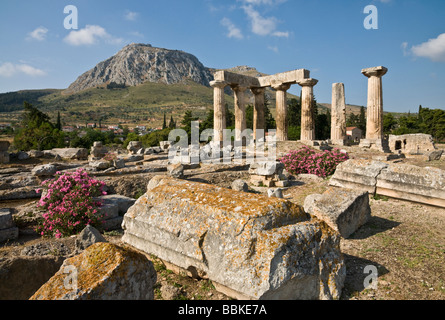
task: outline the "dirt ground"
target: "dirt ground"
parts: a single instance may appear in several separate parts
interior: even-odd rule
[[[445,209],[380,196],[370,197],[370,202],[372,218],[349,238],[341,240],[341,248],[346,263],[347,275],[341,297],[342,300],[445,300]],[[180,273],[175,273],[156,257],[150,256],[159,277],[155,288],[155,300],[229,300],[232,299],[217,291],[211,281],[203,279],[197,280]],[[216,170],[208,165],[197,169],[185,171],[185,179],[216,184],[227,188],[236,179],[249,179],[246,168],[223,168]],[[73,238],[54,240],[42,239],[32,232],[32,223],[22,225],[23,229],[19,239],[0,245],[0,259],[20,254],[24,247],[38,243],[64,243],[66,248],[73,248]],[[328,180],[307,178],[294,181],[293,186],[285,189],[283,197],[302,206],[306,196],[315,193],[322,193],[328,186]],[[133,193],[138,188],[142,190],[152,175],[141,176],[139,183],[135,177],[131,177]],[[107,240],[119,244],[123,231],[118,230],[104,234]],[[6,203],[1,203],[0,207],[12,207],[22,205],[23,201],[13,201]],[[266,188],[251,188],[251,192],[267,192]],[[377,278],[371,281],[371,269],[377,270]],[[439,161],[437,166],[442,167],[445,161]],[[129,186],[123,184],[122,190]],[[413,161],[407,158],[403,161]],[[366,289],[367,284],[372,285]]]

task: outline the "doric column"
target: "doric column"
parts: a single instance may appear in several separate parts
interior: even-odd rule
[[[209,83],[214,89],[214,141],[223,142],[223,130],[226,129],[226,119],[225,106],[224,89],[228,84],[224,81],[213,81]]]
[[[231,87],[234,93],[234,98],[235,120],[235,141],[241,141],[241,134],[246,128],[246,114],[245,107],[246,109],[245,100],[245,92],[247,88],[236,85]]]
[[[314,106],[314,101],[313,88],[319,81],[315,79],[309,78],[310,79],[305,79],[297,83],[302,87],[301,106],[301,134],[300,141],[311,141],[315,140],[315,131]]]
[[[343,83],[334,83],[332,86],[332,93],[331,116],[331,142],[334,144],[343,145],[345,141],[346,135],[346,111],[345,92]]]
[[[367,112],[367,116],[366,139],[372,140],[377,139],[384,139],[383,128],[383,102],[382,81],[382,77],[387,73],[388,69],[382,66],[378,67],[368,68],[361,71],[368,79],[368,89]]]
[[[276,139],[278,141],[285,141],[288,139],[287,132],[288,127],[287,124],[287,90],[290,88],[291,84],[281,83],[272,83],[272,88],[276,90],[276,126],[277,124]]]
[[[254,104],[253,125],[253,129],[254,139],[260,139],[264,138],[265,122],[264,98],[265,88],[251,88],[251,90],[254,95]],[[263,130],[263,134],[257,137],[257,130],[259,129]]]

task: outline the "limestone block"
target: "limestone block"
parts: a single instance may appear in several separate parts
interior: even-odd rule
[[[93,168],[97,170],[104,170],[108,169],[111,165],[109,161],[101,160],[96,160],[98,161],[93,161],[89,162],[89,165]]]
[[[268,176],[276,174],[274,173],[282,172],[284,168],[284,166],[281,162],[275,161],[266,161],[262,162],[256,162],[251,164],[249,171],[249,173],[264,176]]]
[[[127,147],[127,151],[128,149],[129,153],[131,153],[135,154],[136,152],[142,148],[142,142],[140,141],[130,141]]]
[[[436,161],[440,160],[443,154],[444,150],[437,150],[427,153],[428,161]]]
[[[308,196],[305,200],[304,207],[305,211],[321,220],[325,221],[330,227],[340,233],[342,237],[347,238],[368,221],[371,216],[371,211],[369,203],[369,195],[367,191],[359,191],[336,188],[329,188],[326,192],[321,195],[314,195]]]
[[[80,250],[84,250],[90,246],[96,243],[101,242],[107,242],[105,238],[102,236],[98,230],[90,225],[87,225],[77,236],[76,240],[75,241],[75,246]]]
[[[391,197],[443,207],[445,207],[445,171],[434,167],[421,167],[405,164],[391,164],[381,172],[376,183],[377,188],[376,193]]]
[[[28,154],[28,153],[20,151],[20,152],[17,153],[17,156],[18,160],[26,160],[30,158]]]
[[[165,261],[193,273],[204,274],[214,283],[216,288],[225,288],[230,295],[239,299],[338,299],[345,279],[345,266],[339,245],[341,236],[323,222],[306,214],[301,207],[289,201],[258,194],[239,192],[212,185],[176,179],[164,176],[156,176],[150,180],[146,194],[139,198],[126,214],[123,223],[124,234],[122,241],[149,254],[153,254]]]
[[[268,189],[267,193],[269,197],[283,198],[283,194],[282,191],[284,191],[280,188],[275,188],[277,189]]]
[[[239,191],[247,192],[248,190],[248,185],[244,180],[238,179],[233,182],[231,186],[232,190]]]
[[[99,201],[100,201],[105,204],[113,204],[117,205],[119,215],[124,215],[131,206],[135,203],[136,199],[128,197],[121,195],[106,195],[98,197]]]
[[[48,165],[43,165],[34,167],[31,172],[34,176],[42,177],[53,176],[57,172],[57,168],[56,166],[51,164],[46,164]]]
[[[58,155],[63,159],[76,160],[87,160],[88,156],[88,150],[84,148],[56,148],[51,150],[53,154]]]
[[[1,210],[0,208],[0,230],[3,229],[7,229],[15,226],[13,222],[11,209],[6,208],[2,208]]]
[[[154,286],[156,282],[156,273],[152,263],[142,254],[133,250],[108,243],[101,242],[92,245],[80,254],[71,258],[66,259],[57,273],[50,279],[32,296],[29,300],[154,300]],[[75,284],[72,278],[77,278]]]
[[[182,178],[184,174],[184,166],[180,163],[175,163],[177,164],[172,164],[167,166],[167,171],[169,175],[175,178]]]
[[[10,159],[9,152],[5,151],[0,151],[0,164],[4,164],[9,163]]]
[[[345,188],[367,191],[371,194],[375,194],[376,189],[377,177],[384,168],[388,167],[388,163],[370,160],[364,160],[350,159],[338,165],[334,174],[330,180],[329,185]]]

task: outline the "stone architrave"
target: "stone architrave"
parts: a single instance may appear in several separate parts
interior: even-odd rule
[[[288,139],[287,115],[287,90],[290,88],[291,84],[272,82],[272,88],[276,90],[276,123],[277,127],[276,138],[277,141],[285,141]]]
[[[224,89],[227,85],[227,82],[219,80],[216,80],[209,83],[214,89],[214,141],[223,142],[223,132],[226,127],[225,99],[224,94]]]
[[[334,83],[332,87],[332,94],[331,117],[331,143],[337,145],[344,145],[346,137],[346,112],[345,91],[343,83]]]
[[[246,109],[245,111],[246,105],[245,92],[248,88],[236,85],[231,87],[234,93],[234,98],[235,120],[235,141],[240,141],[242,137],[241,134],[246,128]]]
[[[368,78],[368,89],[367,110],[366,139],[362,139],[360,146],[375,148],[381,151],[389,152],[389,148],[384,140],[383,125],[383,100],[382,81],[382,77],[387,73],[388,69],[382,66],[369,68],[360,71]]]
[[[302,109],[301,116],[301,141],[315,141],[315,123],[313,106],[314,102],[313,88],[319,81],[315,79],[309,78],[310,79],[305,79],[297,83],[302,87],[301,108]]]
[[[254,103],[253,126],[253,136],[255,140],[260,139],[264,139],[264,130],[266,129],[265,125],[265,121],[264,98],[265,88],[251,88],[251,90],[254,95]],[[262,134],[256,130],[263,130]]]

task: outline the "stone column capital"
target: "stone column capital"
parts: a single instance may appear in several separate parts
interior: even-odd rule
[[[387,72],[389,70],[385,67],[381,66],[377,67],[375,67],[364,69],[360,72],[364,75],[369,78],[374,76],[376,77],[380,77],[384,76]]]
[[[280,82],[272,81],[271,86],[273,89],[282,91],[286,91],[290,89],[291,85],[290,83],[284,83]]]
[[[306,78],[308,79],[304,79],[298,82],[299,85],[303,87],[311,87],[315,86],[318,82],[318,80],[316,79],[310,78]]]
[[[266,89],[267,88],[261,87],[256,87],[254,88],[250,88],[251,92],[255,95],[259,95],[264,94],[264,93]]]
[[[215,80],[210,82],[210,86],[214,88],[223,88],[227,86],[229,84],[225,81],[219,80]]]

